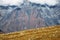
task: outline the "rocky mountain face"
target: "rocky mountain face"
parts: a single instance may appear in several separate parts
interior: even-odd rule
[[[60,7],[58,5],[52,6],[48,6],[47,4],[43,5],[34,3],[29,3],[28,5],[24,4],[20,4],[22,5],[20,7],[16,6],[0,6],[0,29],[4,31],[5,32],[13,32],[27,29],[37,28],[45,26],[58,25],[60,24]]]

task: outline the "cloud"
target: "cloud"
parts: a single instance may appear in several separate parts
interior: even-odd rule
[[[37,3],[43,4],[54,5],[58,3],[58,1],[56,0],[29,0],[30,2]]]
[[[0,5],[17,5],[23,3],[23,0],[1,0],[0,3]]]
[[[23,3],[24,0],[0,0],[0,5],[21,5],[19,4]],[[34,3],[44,4],[53,5],[54,5],[58,3],[58,1],[56,0],[27,0]]]

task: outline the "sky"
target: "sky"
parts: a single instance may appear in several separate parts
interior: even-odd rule
[[[19,4],[23,3],[23,0],[0,0],[0,5],[21,5]],[[56,0],[29,0],[30,2],[42,4],[54,5],[55,5],[59,2]]]

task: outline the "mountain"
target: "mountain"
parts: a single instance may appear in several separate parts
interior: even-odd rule
[[[10,8],[8,7],[14,8],[18,7],[14,5],[3,6],[5,5],[0,5],[0,9],[6,9],[6,10]]]
[[[12,6],[5,6],[7,7],[3,6],[2,9],[1,11],[0,9],[0,13],[2,16],[0,18],[0,29],[4,31],[5,32],[11,32],[23,30],[29,29],[42,27],[45,26],[58,25],[60,24],[60,8],[57,7],[59,6],[54,5],[56,6],[50,6],[46,4],[43,5],[34,3],[29,2],[31,3],[25,3],[27,4],[24,3],[19,6],[19,7],[14,5]],[[7,9],[6,10],[6,8],[7,8]]]

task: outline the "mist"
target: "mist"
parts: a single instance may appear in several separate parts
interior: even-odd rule
[[[53,6],[51,5],[55,5],[59,2],[56,0],[29,0],[30,2],[42,4],[47,4]]]
[[[0,5],[19,5],[23,3],[23,0],[0,0]]]

